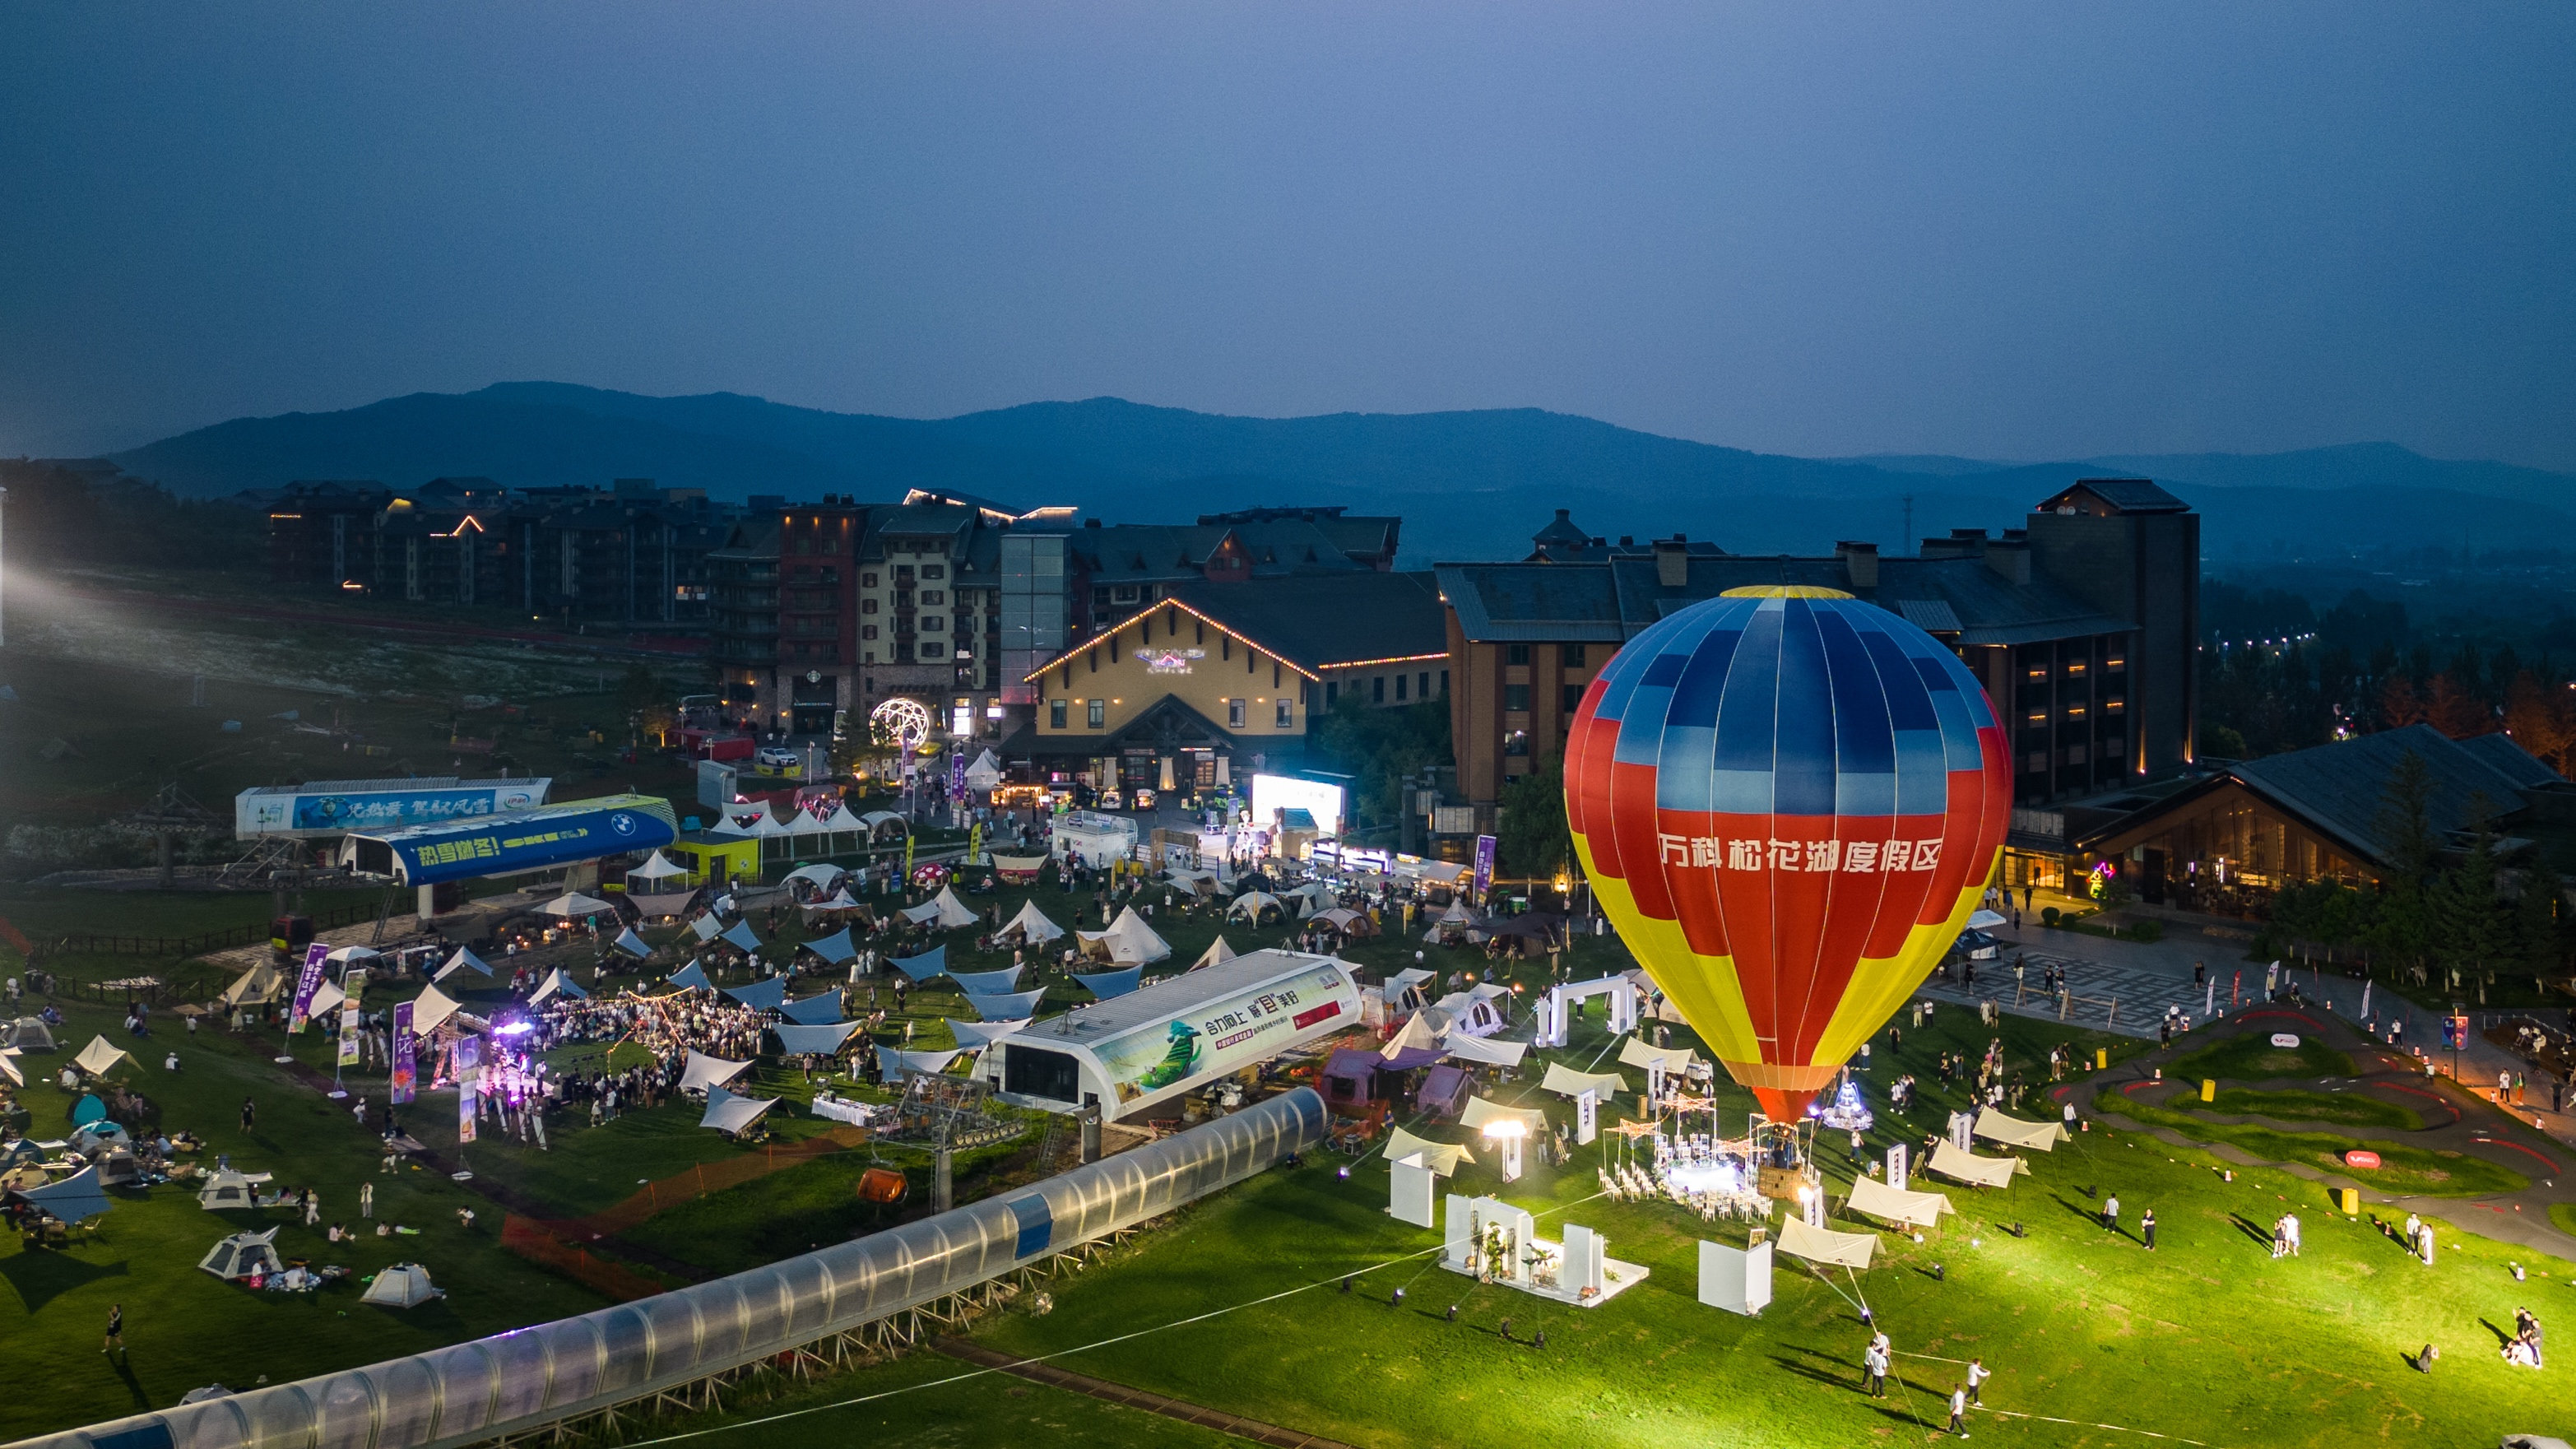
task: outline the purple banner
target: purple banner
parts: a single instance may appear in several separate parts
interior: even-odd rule
[[[949,779],[949,793],[953,801],[962,802],[966,797],[965,773],[966,769],[966,762],[962,751],[952,752]]]
[[[1476,844],[1473,877],[1473,892],[1480,901],[1487,895],[1493,883],[1496,859],[1497,837],[1490,835],[1478,835]]]
[[[414,1102],[416,1092],[416,1061],[413,1022],[414,1002],[401,1002],[392,1011],[392,1057],[390,1079],[390,1101],[397,1106]]]
[[[480,1039],[470,1035],[463,1035],[458,1038],[455,1061],[459,1093],[458,1138],[460,1145],[476,1141],[476,1098],[481,1074],[480,1061]]]
[[[308,944],[292,1002],[288,1031],[299,1034],[309,1019],[310,1003],[323,978],[324,969],[331,947],[321,940]]]

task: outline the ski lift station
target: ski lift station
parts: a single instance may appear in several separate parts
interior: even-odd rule
[[[1031,1025],[992,1044],[981,1072],[1015,1105],[1072,1113],[1096,1104],[1107,1119],[1174,1115],[1178,1098],[1233,1073],[1267,1062],[1281,1053],[1360,1024],[1360,991],[1348,962],[1274,948],[1239,956]]]

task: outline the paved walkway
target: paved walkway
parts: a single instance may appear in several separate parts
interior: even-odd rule
[[[1171,1418],[1281,1449],[1354,1449],[1340,1442],[1237,1416],[999,1352],[959,1339],[941,1336],[931,1346],[946,1356],[1038,1383]]]
[[[2553,1225],[2549,1204],[2569,1200],[2571,1190],[2554,1185],[2576,1157],[2456,1082],[2426,1075],[2419,1060],[2377,1045],[2343,1020],[2315,1008],[2254,1007],[2088,1080],[2052,1090],[2052,1097],[2173,1145],[2192,1146],[2239,1165],[2273,1167],[2331,1187],[2357,1188],[2365,1202],[2393,1210],[2392,1216],[2411,1212],[2442,1219],[2460,1230],[2576,1259],[2576,1239]],[[2359,1129],[2339,1124],[2213,1114],[2212,1122],[2253,1123],[2286,1133],[2347,1137],[2376,1135],[2437,1151],[2457,1151],[2513,1170],[2531,1179],[2525,1190],[2476,1198],[2400,1195],[2377,1191],[2367,1180],[2297,1162],[2268,1162],[2229,1144],[2203,1142],[2175,1129],[2143,1126],[2123,1117],[2120,1103],[2190,1090],[2184,1081],[2157,1082],[2154,1072],[2174,1059],[2229,1036],[2286,1030],[2314,1037],[2352,1057],[2359,1072],[2353,1083],[2420,1112],[2429,1124],[2421,1130]],[[2243,1086],[2314,1089],[2315,1081],[2286,1079]]]

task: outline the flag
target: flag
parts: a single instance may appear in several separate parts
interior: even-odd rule
[[[414,1003],[404,1002],[394,1006],[392,1017],[392,1060],[390,1076],[390,1102],[395,1105],[410,1104],[416,1095],[416,1061],[413,1025]]]
[[[455,1062],[459,1089],[458,1106],[458,1139],[460,1146],[476,1140],[476,1098],[481,1072],[479,1063],[480,1039],[469,1035],[458,1038]]]
[[[363,969],[352,969],[344,974],[342,988],[347,996],[341,1011],[337,1055],[338,1065],[344,1068],[359,1062],[359,1035],[360,1001],[367,974]]]
[[[308,1022],[310,1003],[322,980],[324,966],[331,948],[327,943],[316,941],[309,944],[299,976],[290,1014],[289,1033],[298,1035]]]
[[[1491,835],[1479,835],[1476,842],[1473,878],[1473,892],[1481,903],[1492,887],[1495,869],[1497,838]]]

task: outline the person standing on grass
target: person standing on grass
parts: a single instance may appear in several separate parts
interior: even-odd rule
[[[1981,1387],[1983,1382],[1991,1376],[1991,1372],[1982,1365],[1981,1357],[1972,1357],[1967,1370],[1967,1389],[1970,1404],[1982,1406]]]
[[[1954,1389],[1950,1399],[1950,1416],[1948,1430],[1962,1439],[1970,1436],[1965,1423],[1969,1394],[1965,1385]]]
[[[2141,1233],[2144,1245],[2147,1250],[2152,1251],[2156,1248],[2156,1220],[2154,1210],[2150,1208],[2143,1212]]]
[[[1874,1342],[1866,1348],[1864,1353],[1865,1387],[1868,1396],[1875,1398],[1885,1398],[1885,1381],[1889,1366],[1887,1359]]]
[[[254,1100],[246,1098],[240,1111],[240,1129],[245,1134],[252,1132],[255,1125],[256,1105]]]
[[[102,1353],[123,1352],[125,1348],[122,1336],[123,1313],[121,1303],[112,1304],[107,1323]]]
[[[2119,1202],[2115,1193],[2106,1196],[2101,1213],[2102,1224],[2104,1229],[2118,1233]]]

